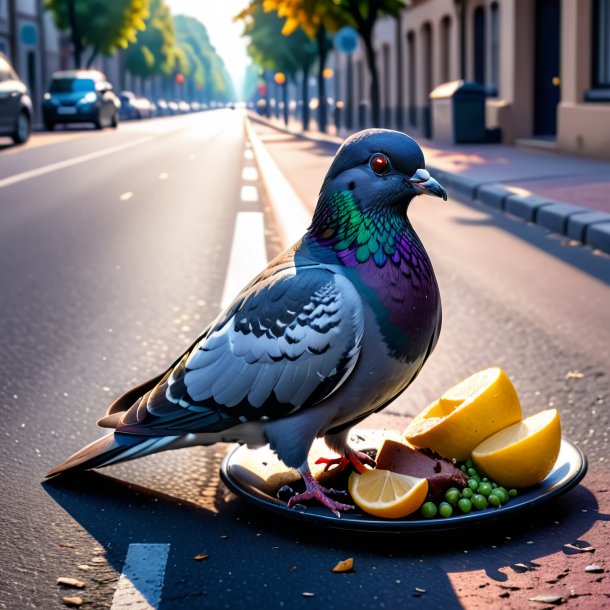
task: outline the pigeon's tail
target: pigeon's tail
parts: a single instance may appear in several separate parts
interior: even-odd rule
[[[93,442],[74,454],[63,463],[49,471],[46,476],[50,477],[70,471],[83,470],[102,467],[112,464],[137,458],[168,449],[179,440],[181,436],[146,437],[117,433],[111,433]]]

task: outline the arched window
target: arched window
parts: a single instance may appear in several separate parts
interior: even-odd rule
[[[473,16],[473,56],[474,60],[473,67],[473,79],[481,85],[485,85],[485,48],[486,44],[485,37],[485,12],[484,7],[480,6],[475,9]]]
[[[416,105],[417,101],[417,93],[416,80],[417,76],[416,71],[416,40],[415,33],[412,31],[407,34],[407,78],[409,114],[409,124],[414,127],[417,126],[417,109]]]
[[[440,31],[440,78],[441,82],[448,82],[450,78],[451,36],[451,17],[447,15],[441,20]]]
[[[490,86],[493,90],[492,94],[499,96],[500,66],[500,11],[498,3],[494,1],[490,8]]]

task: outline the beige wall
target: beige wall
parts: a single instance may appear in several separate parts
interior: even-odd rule
[[[561,0],[561,102],[558,108],[557,148],[561,151],[610,159],[610,103],[584,103],[584,94],[591,85],[591,14],[592,0]],[[486,99],[486,127],[501,127],[503,143],[514,144],[517,139],[533,137],[535,60],[535,0],[497,0],[500,21],[498,97]],[[401,93],[403,112],[403,125],[393,125],[421,136],[421,109],[427,105],[429,92],[425,85],[426,57],[423,32],[424,24],[429,24],[432,38],[431,67],[431,87],[441,83],[441,20],[447,15],[451,18],[449,80],[460,78],[460,33],[454,0],[416,0],[403,13],[401,20],[403,55],[403,85]],[[378,20],[374,35],[380,79],[384,78],[382,45],[389,45],[390,105],[395,110],[398,83],[396,76],[396,20],[386,18]],[[466,77],[471,80],[474,75],[473,13],[479,5],[486,9],[487,80],[489,84],[491,47],[490,8],[495,0],[468,0],[466,27]],[[354,94],[359,91],[357,66],[360,61],[365,67],[363,88],[365,99],[369,94],[369,80],[361,44],[354,55]],[[416,59],[414,83],[410,82],[407,37],[411,32],[415,35]],[[416,91],[416,105],[418,113],[418,126],[414,129],[409,123],[410,88],[414,86]],[[338,57],[342,80],[346,79],[346,57],[340,53]],[[385,85],[381,82],[382,113],[386,103]],[[344,101],[348,93],[344,81],[340,88]],[[358,117],[356,99],[354,117]]]

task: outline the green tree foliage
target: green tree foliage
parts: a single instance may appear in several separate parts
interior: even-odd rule
[[[191,97],[197,97],[196,91],[201,92],[206,99],[225,102],[236,99],[232,80],[222,60],[210,42],[207,30],[203,24],[193,17],[178,15],[174,17],[177,45],[183,56],[178,58],[180,63],[179,70],[185,77],[184,89],[189,92]]]
[[[145,21],[149,14],[149,0],[44,0],[44,8],[52,12],[56,25],[60,30],[69,31],[73,47],[74,64],[76,68],[82,68],[82,57],[85,50],[90,48],[91,52],[87,63],[89,68],[99,53],[109,56],[135,42],[137,33],[145,29]]]
[[[125,53],[125,64],[128,71],[135,76],[145,79],[155,76],[172,74],[177,64],[179,55],[176,43],[176,38],[174,28],[174,22],[165,0],[150,0],[150,16],[146,19],[144,31],[139,33],[136,42],[128,47]]]

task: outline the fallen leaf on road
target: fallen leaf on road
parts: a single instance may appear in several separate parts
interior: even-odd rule
[[[207,559],[209,556],[209,554],[205,553],[204,554],[200,554],[194,557],[194,559],[199,561]]]
[[[60,585],[69,586],[67,587],[84,588],[85,586],[85,582],[69,577],[59,577],[57,580],[57,584]]]
[[[603,573],[605,569],[597,565],[593,564],[585,567],[585,571],[587,572],[594,573]]]
[[[534,601],[544,603],[556,604],[557,605],[564,603],[566,600],[562,596],[544,595],[539,595],[528,599],[531,601]]]
[[[566,379],[570,379],[574,378],[575,379],[579,379],[584,377],[584,374],[578,371],[567,371],[569,372],[565,375]]]
[[[80,597],[64,597],[63,599],[63,603],[69,606],[81,606],[83,603],[83,599]]]
[[[353,570],[353,558],[349,558],[339,562],[332,568],[332,572],[337,573],[341,573],[348,572]]]
[[[512,565],[512,567],[514,571],[522,573],[527,571],[529,570],[528,566],[522,563],[517,563]]]
[[[80,564],[82,565],[78,565],[77,568],[82,571],[90,571],[91,569],[91,567],[89,565],[85,564]]]
[[[426,593],[427,590],[419,587],[415,587],[415,590],[416,592],[421,594]]]
[[[75,548],[75,545],[71,544],[64,543],[60,543],[59,546],[59,547],[66,548]]]

